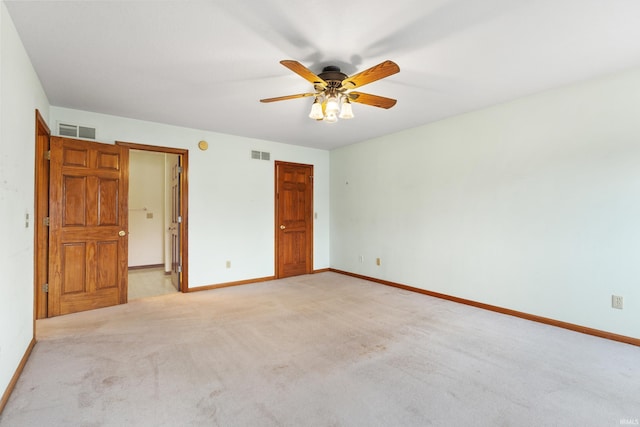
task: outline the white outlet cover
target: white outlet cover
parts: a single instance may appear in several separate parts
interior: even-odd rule
[[[612,300],[611,305],[612,303],[612,308],[619,309],[623,309],[623,298],[622,296],[612,295]]]

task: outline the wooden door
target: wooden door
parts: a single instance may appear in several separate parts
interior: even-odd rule
[[[180,178],[181,174],[180,155],[173,155],[171,166],[171,219],[170,234],[171,256],[171,277],[173,285],[179,290],[181,290],[181,274],[182,270],[181,255],[181,246],[180,242],[181,234],[181,225],[182,221],[181,208]]]
[[[50,186],[49,284],[48,313],[49,317],[119,304],[127,302],[127,256],[128,240],[127,236],[128,166],[128,149],[120,146],[56,137],[51,137]]]
[[[311,273],[313,269],[313,166],[282,162],[276,162],[276,231],[276,277],[280,278]]]

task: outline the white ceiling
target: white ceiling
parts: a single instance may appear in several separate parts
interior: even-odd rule
[[[104,1],[21,1],[5,2],[52,105],[312,147],[330,149],[409,128],[551,88],[640,65],[640,0],[328,0]],[[354,103],[355,119],[329,124],[308,119],[312,97],[265,104],[258,99],[312,91],[311,84],[278,63],[283,59],[295,59],[317,74],[327,65],[337,65],[349,76],[390,58],[400,66],[400,73],[366,86],[360,91],[397,99],[397,106],[387,110]]]

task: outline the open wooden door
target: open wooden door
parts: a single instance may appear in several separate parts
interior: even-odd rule
[[[276,240],[276,278],[280,278],[304,274],[313,273],[313,165],[306,165],[276,161],[275,165],[276,169]]]
[[[48,317],[120,304],[127,302],[127,259],[128,239],[127,235],[128,171],[128,148],[119,146],[51,136],[50,175],[49,282]]]
[[[182,221],[181,204],[181,186],[180,179],[182,171],[181,164],[181,155],[172,155],[171,172],[171,219],[170,234],[171,256],[171,279],[174,286],[180,291],[181,287],[182,259],[181,261],[181,225]]]

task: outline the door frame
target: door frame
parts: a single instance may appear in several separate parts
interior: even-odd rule
[[[182,221],[180,224],[180,249],[182,264],[182,274],[180,284],[180,292],[184,293],[189,292],[189,285],[188,274],[189,270],[188,255],[188,150],[176,148],[151,145],[120,141],[116,141],[115,144],[129,149],[179,155],[181,159],[182,173],[180,183],[180,208],[182,216]]]
[[[274,270],[276,279],[282,278],[282,271],[280,271],[280,264],[279,259],[281,240],[280,226],[281,222],[280,215],[280,203],[278,183],[279,179],[278,172],[280,166],[287,165],[311,168],[310,198],[311,204],[311,208],[307,220],[309,221],[307,229],[308,235],[306,240],[307,244],[305,249],[307,266],[306,270],[306,274],[311,274],[314,270],[313,264],[314,262],[314,187],[314,178],[315,168],[313,164],[307,164],[292,162],[280,161],[276,160],[274,164],[274,206],[275,210],[274,217],[275,221],[274,226],[275,239],[274,240],[274,257],[275,265]]]
[[[49,195],[50,165],[45,153],[49,152],[51,131],[38,109],[35,109],[35,157],[34,188],[34,213],[33,217],[34,231],[34,331],[36,319],[46,318],[48,314],[48,295],[44,288],[48,280],[48,267],[49,233],[48,227],[45,223],[45,219],[49,216]]]

